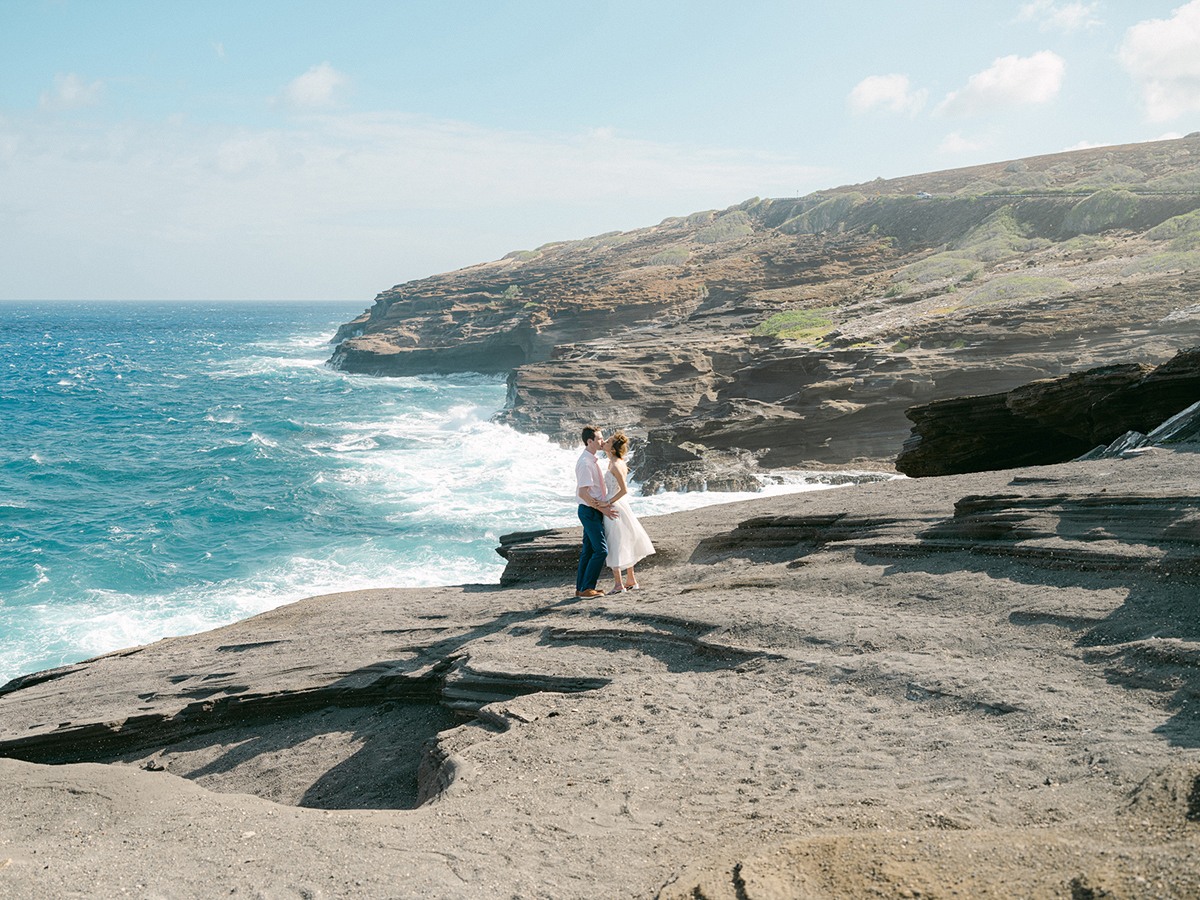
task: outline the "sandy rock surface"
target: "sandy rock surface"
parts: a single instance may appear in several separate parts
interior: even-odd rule
[[[360,592],[312,598],[212,632],[162,641],[12,682],[0,694],[0,816],[0,898],[754,898],[1194,898],[1200,896],[1200,507],[1195,452],[1153,450],[1133,458],[865,485],[735,504],[644,520],[661,553],[639,569],[642,590],[577,602],[570,576],[545,573],[514,585]]]

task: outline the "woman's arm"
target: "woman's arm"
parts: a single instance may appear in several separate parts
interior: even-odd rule
[[[618,463],[610,467],[618,486],[618,490],[616,494],[606,499],[610,505],[627,495],[628,491],[626,481],[626,464],[622,461],[618,461]]]

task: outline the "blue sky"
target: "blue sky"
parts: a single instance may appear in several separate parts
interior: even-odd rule
[[[395,284],[554,241],[655,224],[665,217],[869,180],[1093,146],[1175,137],[1200,129],[1200,0],[1189,2],[853,2],[504,2],[371,2],[0,0],[0,299],[362,299]]]

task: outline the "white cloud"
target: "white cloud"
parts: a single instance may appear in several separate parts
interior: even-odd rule
[[[513,249],[655,223],[665,217],[735,203],[751,196],[788,196],[833,174],[784,158],[737,150],[719,151],[637,140],[605,128],[570,134],[515,132],[391,113],[311,114],[289,128],[237,129],[198,124],[189,119],[102,126],[33,116],[0,120],[0,163],[5,167],[6,195],[0,206],[0,260],[5,296],[28,298],[79,297],[277,299],[291,297],[364,298],[398,282],[501,257]]]
[[[1119,61],[1141,89],[1148,119],[1154,122],[1167,121],[1200,109],[1200,0],[1193,1],[1174,10],[1172,18],[1165,20],[1151,19],[1140,22],[1128,29],[1118,54]]]
[[[39,99],[40,108],[50,111],[61,111],[97,105],[103,100],[104,84],[99,80],[86,84],[76,73],[62,74],[55,75],[53,88],[42,92]]]
[[[279,154],[271,135],[262,134],[234,137],[221,142],[215,149],[215,161],[217,170],[228,176],[239,176],[248,172],[261,171],[274,167],[279,161]]]
[[[1111,145],[1106,142],[1091,142],[1084,140],[1063,149],[1061,152],[1067,152],[1081,150],[1092,149]]]
[[[1050,0],[1034,0],[1022,5],[1016,18],[1017,22],[1030,21],[1038,21],[1040,31],[1048,31],[1054,29],[1070,32],[1086,28],[1091,28],[1104,24],[1096,15],[1100,4],[1096,2],[1088,3],[1074,2],[1061,6]]]
[[[339,93],[351,83],[349,77],[332,67],[327,61],[319,65],[311,67],[309,71],[292,80],[283,91],[282,100],[289,106],[296,109],[321,109],[335,105]]]
[[[218,57],[222,59],[226,59],[226,53],[223,47],[223,42],[213,42],[212,45]]]
[[[907,76],[900,74],[891,74],[883,76],[870,76],[862,80],[850,93],[847,101],[854,114],[862,114],[876,107],[881,107],[889,112],[915,114],[925,105],[927,98],[927,90],[912,90]]]
[[[1008,56],[997,59],[990,68],[971,77],[966,87],[949,94],[934,111],[935,115],[951,117],[967,116],[1015,106],[1048,102],[1055,97],[1060,89],[1065,70],[1065,60],[1050,51],[1041,51],[1029,57]]]
[[[961,132],[954,132],[947,135],[939,145],[938,152],[944,154],[957,154],[982,150],[987,146],[986,142],[968,139],[963,137]]]

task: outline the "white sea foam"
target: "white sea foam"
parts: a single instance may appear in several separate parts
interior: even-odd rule
[[[92,343],[50,349],[37,338],[0,346],[14,360],[24,351],[29,364],[4,370],[12,459],[37,465],[11,467],[1,488],[8,497],[29,497],[29,509],[0,505],[0,522],[15,539],[0,543],[0,679],[169,636],[217,627],[307,596],[362,588],[498,582],[504,562],[493,550],[503,532],[577,525],[573,472],[578,449],[563,449],[544,436],[523,434],[490,421],[506,395],[502,377],[369,378],[331,370],[325,363],[338,315],[302,331],[257,324],[252,309],[241,322],[227,305],[218,311],[219,331],[201,310],[140,310],[121,341],[121,367],[137,375],[123,388],[93,395],[54,384],[67,370],[113,379],[111,359],[97,357]],[[631,499],[642,517],[814,486],[770,485],[763,494],[669,493]],[[57,405],[50,416],[43,401],[25,401],[52,386]],[[157,328],[153,349],[138,329]],[[78,358],[94,358],[95,372],[78,364]]]

